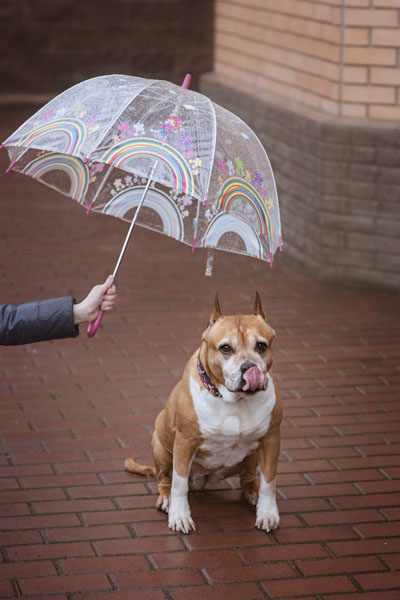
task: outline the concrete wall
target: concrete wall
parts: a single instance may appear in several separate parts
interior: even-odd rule
[[[213,45],[213,0],[190,1],[183,0],[0,0],[0,101],[15,101],[21,97],[53,95],[84,79],[103,74],[116,73],[167,79],[179,84],[187,72],[193,73],[192,87],[196,89],[199,74],[212,69]]]
[[[335,117],[290,101],[270,93],[254,94],[252,89],[238,80],[213,73],[202,76],[200,89],[214,100],[239,115],[254,129],[267,150],[276,178],[280,205],[285,253],[318,278],[324,280],[373,285],[393,289],[400,289],[400,123],[395,127],[392,122]]]
[[[400,0],[216,0],[215,43],[214,72],[240,79],[256,90],[272,92],[335,115],[400,120]]]

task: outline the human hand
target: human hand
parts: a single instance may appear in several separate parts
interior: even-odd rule
[[[111,310],[114,306],[117,295],[115,285],[113,285],[113,276],[110,275],[103,284],[94,286],[87,296],[82,302],[78,303],[73,306],[74,322],[76,324],[87,322],[91,322],[97,318],[100,309],[105,312]]]

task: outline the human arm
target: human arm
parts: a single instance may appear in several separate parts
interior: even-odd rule
[[[50,299],[37,302],[28,302],[18,306],[8,305],[0,305],[0,345],[19,345],[43,341],[58,338],[75,337],[79,335],[79,328],[74,324],[73,311],[74,298],[70,297]]]
[[[0,345],[18,345],[70,337],[77,337],[79,333],[78,324],[90,321],[96,317],[100,308],[105,311],[112,310],[116,297],[116,292],[112,276],[109,276],[103,285],[94,286],[85,299],[77,305],[74,298],[69,296],[22,304],[18,306],[8,305],[0,305]]]

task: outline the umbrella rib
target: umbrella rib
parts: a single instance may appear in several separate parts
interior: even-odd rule
[[[102,181],[100,185],[96,191],[96,193],[87,210],[87,214],[89,214],[96,200],[103,189],[107,179],[113,167],[114,166],[110,165],[105,175],[104,176]]]
[[[18,152],[17,155],[11,163],[6,171],[6,173],[9,173],[11,170],[17,163],[27,151],[30,148],[26,148],[18,155]]]
[[[277,202],[279,233],[278,239],[279,239],[280,250],[282,251],[282,241],[280,221],[279,205],[278,200],[278,196],[276,182],[275,178],[269,158],[267,153],[263,145],[256,134],[256,138],[262,149],[264,153],[267,162],[269,166]],[[273,263],[273,241],[272,236],[267,237],[269,241],[270,257],[270,265],[272,269]]]
[[[212,101],[208,97],[207,99],[211,107],[213,118],[214,127],[213,128],[213,151],[212,158],[210,162],[210,166],[207,185],[205,191],[203,201],[203,208],[207,202],[208,196],[208,192],[210,184],[213,168],[213,164],[215,159],[216,145],[216,139],[217,135],[216,128],[217,130],[215,109]],[[197,242],[197,237],[198,225],[200,213],[200,200],[198,200],[196,215],[195,220],[194,233],[192,247],[192,253],[195,250]]]
[[[205,198],[208,198],[208,193],[212,174],[214,161],[215,159],[216,147],[217,131],[217,127],[216,114],[213,102],[207,97],[207,99],[211,106],[213,118],[214,127],[213,130],[213,152],[212,159],[210,163],[211,166],[209,170],[209,175],[205,193]]]

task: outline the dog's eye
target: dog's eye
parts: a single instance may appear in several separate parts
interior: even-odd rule
[[[233,352],[233,351],[232,347],[228,344],[224,344],[218,348],[224,354],[229,354]]]
[[[256,350],[260,353],[262,354],[263,353],[267,350],[268,346],[265,342],[258,341],[256,344]]]

